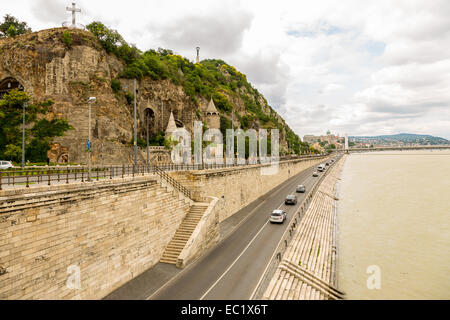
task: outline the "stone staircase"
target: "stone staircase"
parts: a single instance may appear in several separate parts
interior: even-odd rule
[[[190,208],[189,212],[186,215],[172,239],[168,245],[159,262],[165,263],[172,264],[177,264],[178,258],[181,252],[185,246],[203,215],[209,204],[205,203],[194,203]]]

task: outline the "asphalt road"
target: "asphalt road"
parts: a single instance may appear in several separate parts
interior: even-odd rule
[[[319,177],[312,177],[312,173],[316,170],[317,166],[313,166],[286,181],[259,203],[256,207],[252,207],[249,213],[239,226],[214,248],[193,264],[181,272],[147,299],[170,300],[196,300],[200,299],[215,300],[249,300],[261,277],[290,221],[294,216],[298,208],[308,192],[324,173],[319,173]],[[287,211],[287,219],[284,224],[270,224],[268,220],[270,213],[277,208]],[[298,198],[297,205],[284,205],[284,199],[287,194],[296,194]],[[306,185],[307,193],[295,193],[295,189],[298,184]]]

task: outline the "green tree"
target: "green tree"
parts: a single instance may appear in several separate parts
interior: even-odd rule
[[[62,41],[65,45],[67,49],[70,49],[72,44],[72,34],[67,30],[65,30],[62,34]]]
[[[10,145],[7,145],[3,154],[3,156],[4,158],[15,162],[19,162],[21,160],[22,148],[18,146],[12,144],[8,144]]]
[[[222,111],[229,112],[231,111],[233,107],[231,103],[229,101],[227,97],[223,93],[219,92],[215,92],[213,96],[213,99],[214,103],[218,109]]]
[[[2,99],[0,99],[0,152],[5,149],[7,145],[20,145],[22,136],[21,135],[20,125],[22,124],[22,116],[23,104],[29,101],[28,95],[24,92],[19,91],[15,89],[4,95]],[[34,111],[32,106],[30,106],[28,121],[33,115]]]
[[[116,52],[119,45],[125,44],[125,42],[121,35],[115,30],[107,28],[103,23],[96,21],[86,26],[86,29],[93,33],[97,37],[104,48],[108,52]]]
[[[34,162],[41,162],[46,160],[46,153],[49,148],[51,139],[56,136],[62,136],[64,132],[72,128],[65,120],[59,119],[54,119],[50,121],[44,118],[37,121],[37,116],[45,114],[54,101],[49,100],[38,103],[28,103],[26,110],[26,121],[27,127],[31,127],[31,129],[26,129],[26,146],[25,150],[27,159]],[[19,91],[15,89],[4,95],[0,101],[0,158],[9,158],[14,161],[19,161],[21,157],[22,133],[23,105],[31,100],[26,92]]]
[[[7,37],[14,37],[21,34],[30,33],[32,30],[28,26],[26,22],[21,22],[16,18],[12,15],[6,14],[4,17],[4,21],[0,25],[0,38]]]

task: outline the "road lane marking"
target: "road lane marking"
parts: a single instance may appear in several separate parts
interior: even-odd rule
[[[214,283],[205,293],[200,299],[201,300],[205,299],[204,298],[217,284],[228,272],[235,264],[239,259],[246,251],[266,226],[269,222],[268,219],[258,232],[248,244],[241,253],[226,270]]]
[[[257,233],[251,240],[244,249],[228,268],[225,271],[214,283],[203,295],[200,299],[201,300],[202,300],[206,297],[205,296],[209,294],[212,290],[222,279],[236,263],[247,250],[254,241],[262,231],[268,224],[270,220],[267,220]],[[293,217],[292,215],[291,220],[293,219],[297,211],[300,206],[298,204],[298,208],[294,211]],[[294,180],[289,186],[290,188],[294,184],[299,183]],[[285,199],[277,209],[279,209],[284,206]],[[288,229],[286,226],[286,229],[281,239],[283,238]],[[277,247],[278,249],[278,244]]]
[[[156,291],[146,298],[146,300],[150,300],[157,295],[164,289],[177,280],[184,274],[195,266],[197,262],[205,258],[207,255],[202,255],[168,281],[162,286],[156,290]],[[250,211],[244,219],[239,223],[235,227],[225,238],[221,240],[221,244],[227,239],[231,237],[239,228],[243,223],[247,221],[250,217],[254,215],[256,210],[268,201],[268,199],[263,199],[254,209]],[[292,187],[292,184],[300,179],[304,179],[306,178],[301,176],[305,175],[308,177],[307,172],[310,171],[310,176],[314,170],[314,165],[303,171],[292,177],[288,178],[285,182],[286,182],[292,178],[297,177],[293,181],[289,183],[285,186],[280,188],[280,190],[275,191],[275,193],[280,192],[280,194],[282,189],[286,188],[288,189]],[[265,224],[261,228],[258,233],[269,223],[268,219]],[[212,289],[219,281],[215,281],[217,282],[208,290],[209,293]],[[282,203],[278,208],[278,209],[284,205],[284,199]],[[229,270],[228,270],[220,277],[222,278]],[[203,299],[207,293],[206,293],[199,299]],[[256,236],[250,241],[255,241],[257,234]],[[238,257],[233,264],[240,258]],[[210,249],[214,250],[216,247]],[[243,252],[239,255],[242,256]]]
[[[279,248],[279,247],[283,240],[289,229],[289,227],[287,227],[276,247],[276,248],[260,278],[258,282],[249,299],[252,300],[254,299],[254,296],[264,277],[272,261],[277,253],[278,253],[276,249]],[[306,181],[305,183],[305,187],[307,183],[315,178],[310,176]],[[312,188],[314,188],[314,186],[317,182],[317,180],[313,183]],[[294,216],[298,213],[298,208],[297,210],[294,214]],[[292,220],[295,217],[291,217],[291,222]],[[300,219],[299,224],[302,223]]]

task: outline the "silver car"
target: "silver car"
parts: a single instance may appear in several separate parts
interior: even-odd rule
[[[275,210],[271,213],[269,221],[271,222],[269,223],[284,223],[284,222],[286,219],[286,212],[282,210],[276,209],[278,210]]]
[[[298,185],[296,189],[296,192],[299,193],[305,193],[306,189],[304,185]]]
[[[0,169],[5,169],[14,168],[14,166],[11,161],[2,161],[4,160],[0,161]]]

